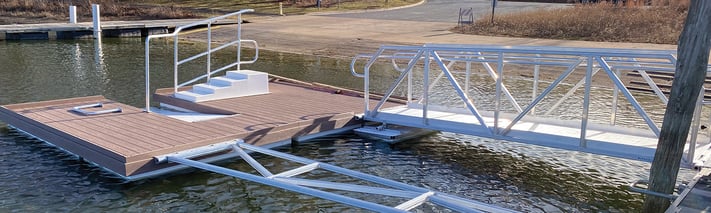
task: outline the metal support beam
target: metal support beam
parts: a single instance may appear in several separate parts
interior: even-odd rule
[[[630,92],[624,85],[617,75],[613,72],[608,64],[603,59],[598,57],[597,60],[602,69],[607,73],[609,78],[610,78],[617,88],[619,88],[624,96],[625,96],[638,113],[647,124],[655,135],[658,137],[660,132],[659,128],[649,116]]]
[[[584,59],[582,58],[575,63],[570,65],[564,73],[560,76],[550,85],[530,104],[510,122],[508,126],[499,134],[502,135],[506,135],[517,122],[521,120],[524,116],[550,93],[553,89],[570,75],[575,69],[577,67],[582,63]]]
[[[213,153],[217,150],[223,150],[224,144],[207,149],[194,150],[186,154],[177,153],[170,155],[154,157],[159,163],[172,162],[242,179],[288,190],[345,204],[377,212],[406,212],[428,201],[432,202],[446,208],[461,212],[493,211],[498,212],[515,212],[510,210],[442,193],[432,191],[427,189],[398,182],[359,172],[272,150],[247,144],[239,140],[230,145],[233,151],[259,172],[263,177],[186,158],[200,156],[198,152],[202,150],[209,154]],[[293,177],[319,168],[339,174],[385,186],[379,187],[297,178]],[[273,175],[268,170],[249,155],[245,150],[251,151],[303,164],[304,166]],[[320,190],[316,188],[364,193],[411,199],[399,205],[392,207]]]

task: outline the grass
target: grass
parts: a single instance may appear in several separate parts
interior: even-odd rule
[[[675,6],[655,7],[640,7],[632,8],[616,6],[611,4],[586,4],[557,9],[521,12],[501,15],[497,15],[492,23],[489,16],[477,20],[472,24],[455,27],[452,31],[461,33],[496,36],[526,37],[556,39],[619,42],[632,42],[666,44],[676,44],[687,13],[687,8]]]
[[[101,5],[102,20],[128,20],[151,19],[196,18],[213,16],[248,8],[255,9],[255,14],[265,15],[270,14],[274,15],[279,14],[279,3],[282,2],[284,14],[303,14],[311,12],[371,9],[394,7],[413,4],[421,0],[322,0],[320,8],[316,7],[316,0],[272,0],[268,1],[260,0],[0,0],[0,24],[54,22],[65,22],[68,18],[68,6],[72,4],[77,6],[79,21],[91,21],[91,3]]]
[[[374,9],[395,7],[413,4],[421,0],[321,0],[321,8],[317,7],[317,0],[271,0],[267,1],[261,0],[242,0],[236,1],[214,0],[161,0],[141,1],[133,0],[137,2],[142,2],[147,5],[163,5],[170,4],[179,7],[201,9],[224,12],[229,11],[236,11],[240,9],[245,9],[249,8],[254,9],[256,14],[270,14],[274,15],[279,14],[279,4],[281,1],[283,8],[283,13],[289,15],[303,14],[311,12],[336,11],[343,10],[351,10]]]
[[[77,6],[77,13],[79,21],[91,21],[91,4],[99,4],[102,18],[102,20],[125,20],[148,19],[194,18],[202,16],[192,11],[174,7],[150,7],[122,2],[117,0],[18,0],[0,0],[0,24],[20,23],[29,22],[38,22],[67,21],[69,4]]]

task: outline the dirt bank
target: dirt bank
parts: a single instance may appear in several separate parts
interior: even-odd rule
[[[243,31],[243,38],[257,40],[261,49],[274,51],[349,59],[360,53],[373,53],[382,45],[421,45],[427,43],[469,44],[504,45],[563,46],[573,47],[596,48],[661,49],[672,50],[676,49],[676,45],[665,45],[638,43],[597,42],[521,38],[480,36],[461,34],[450,32],[451,23],[384,20],[347,18],[305,15],[301,16],[271,17],[262,17],[250,19],[250,23],[244,25]],[[224,29],[214,31],[213,41],[223,42],[234,37],[234,32]],[[511,69],[509,65],[505,72],[513,72],[506,75],[524,77],[531,76],[532,69]],[[596,85],[611,87],[611,82],[604,73],[600,72],[594,79]],[[541,73],[541,80],[553,81],[559,76],[559,72],[552,70]],[[581,79],[585,72],[576,72],[569,79]],[[203,34],[196,35],[190,38],[200,41]]]

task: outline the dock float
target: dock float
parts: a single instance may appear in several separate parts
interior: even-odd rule
[[[270,87],[270,94],[250,96],[199,103],[193,103],[165,95],[155,95],[163,102],[197,112],[223,115],[223,117],[204,121],[188,122],[155,113],[147,113],[142,109],[120,103],[98,96],[8,105],[0,107],[0,120],[5,121],[14,127],[77,155],[127,179],[134,179],[142,174],[160,169],[166,166],[156,164],[151,160],[156,156],[242,138],[246,143],[261,146],[312,134],[359,126],[360,121],[355,120],[356,113],[362,109],[360,102],[361,98],[315,90],[283,82],[271,82]],[[93,115],[83,115],[72,110],[75,106],[103,103],[103,109],[121,108],[122,112]]]

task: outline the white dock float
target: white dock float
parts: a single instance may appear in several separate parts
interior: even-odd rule
[[[399,125],[431,129],[490,138],[524,143],[569,150],[585,152],[643,161],[651,162],[654,156],[658,138],[652,133],[638,129],[603,125],[589,125],[586,134],[586,147],[580,146],[580,122],[538,118],[532,118],[523,120],[512,127],[508,134],[504,135],[491,134],[486,128],[478,123],[475,116],[461,112],[434,110],[429,110],[426,124],[422,117],[423,109],[404,106],[395,107],[382,109],[375,118],[367,118],[367,120]],[[494,123],[494,118],[490,116],[482,116],[488,127],[492,127]],[[696,150],[709,150],[709,143],[697,144]],[[499,119],[500,125],[505,126],[510,123],[512,119]],[[695,159],[700,159],[705,154],[697,151]],[[705,137],[700,141],[708,141]],[[685,153],[689,153],[687,147]]]

